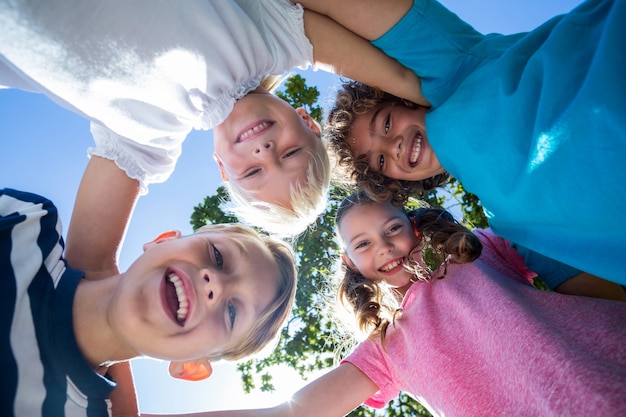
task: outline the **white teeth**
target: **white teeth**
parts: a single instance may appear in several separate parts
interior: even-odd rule
[[[184,321],[187,317],[189,304],[187,297],[184,291],[183,285],[181,280],[175,273],[170,273],[168,276],[169,281],[174,285],[176,293],[178,300],[177,319],[180,321]]]
[[[239,142],[243,140],[249,136],[257,132],[270,126],[270,122],[264,122],[242,133],[239,138]]]
[[[410,163],[413,164],[417,161],[421,152],[422,139],[422,135],[418,133],[417,138],[417,140],[415,141],[410,160]]]
[[[401,260],[397,260],[380,268],[381,271],[386,272],[387,272],[393,269],[402,263],[402,261]]]

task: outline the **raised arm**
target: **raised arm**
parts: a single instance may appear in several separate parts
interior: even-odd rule
[[[407,13],[413,4],[413,0],[344,0],[340,1],[330,0],[292,0],[296,3],[299,3],[306,9],[328,17],[355,34],[367,40],[374,40],[378,38],[388,31],[394,25]]]
[[[67,235],[66,250],[66,257],[70,265],[85,272],[87,279],[99,279],[118,273],[118,254],[139,194],[139,186],[137,181],[130,178],[110,160],[94,156],[90,159],[79,187]]]
[[[352,364],[346,363],[308,384],[294,395],[291,400],[273,408],[250,410],[208,412],[192,414],[170,415],[172,417],[302,417],[336,417],[343,416],[351,411],[376,392],[378,388],[368,377]],[[142,417],[157,417],[157,415],[142,414]]]
[[[110,160],[93,156],[90,160],[81,181],[74,206],[66,241],[66,258],[71,266],[84,272],[87,279],[102,279],[118,273],[118,254],[139,193],[139,186],[137,181],[130,178]],[[108,369],[109,375],[118,383],[117,387],[111,395],[113,417],[126,417],[135,416],[139,413],[131,370],[129,362],[121,362]]]
[[[312,44],[315,63],[320,68],[381,89],[389,93],[424,106],[430,106],[429,102],[422,96],[420,79],[413,72],[385,54],[365,39],[352,32],[328,17],[309,10],[305,10],[304,17],[306,35]]]

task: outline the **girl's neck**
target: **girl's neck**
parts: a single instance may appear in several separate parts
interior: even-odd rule
[[[395,288],[395,289],[400,296],[399,301],[401,302],[404,297],[408,291],[409,289],[413,284],[413,282],[410,282],[404,286]]]

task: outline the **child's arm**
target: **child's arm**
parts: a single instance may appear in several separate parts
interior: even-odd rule
[[[524,260],[525,264],[543,280],[553,291],[564,294],[608,299],[622,301],[626,301],[626,293],[620,285],[589,274],[540,254],[514,242],[511,246]]]
[[[251,410],[224,411],[177,415],[172,417],[234,417],[238,416],[245,417],[285,417],[289,416],[298,417],[305,417],[342,416],[351,411],[376,392],[378,388],[368,377],[352,364],[346,363],[306,385],[293,396],[291,400],[272,408]],[[157,417],[154,415],[142,414],[142,417]]]
[[[555,288],[555,292],[571,295],[577,295],[621,301],[626,301],[626,292],[619,284],[613,283],[587,273],[580,273],[564,282]]]
[[[392,27],[409,11],[413,4],[413,0],[344,0],[340,1],[330,0],[293,0],[293,2],[301,4],[304,8],[328,17],[355,34],[369,41],[377,39],[387,32]]]
[[[313,46],[314,59],[317,66],[322,69],[353,79],[424,106],[430,106],[429,102],[422,96],[420,79],[411,71],[372,45],[365,39],[359,36],[327,17],[309,10],[305,10],[304,19],[306,35]]]
[[[118,254],[133,210],[139,194],[139,185],[137,181],[130,178],[111,160],[93,156],[90,160],[85,171],[79,187],[68,231],[66,242],[66,258],[71,266],[86,273],[86,279],[98,279],[107,277],[118,273]]]
[[[112,391],[110,398],[112,406],[112,417],[135,417],[139,416],[139,411],[132,372],[129,361],[113,364],[108,370],[109,375],[117,384],[116,389]]]
[[[79,187],[66,240],[66,255],[69,265],[84,272],[87,279],[102,279],[118,273],[118,252],[122,242],[133,210],[139,194],[139,186],[137,181],[130,178],[110,160],[93,156],[88,163]],[[108,370],[109,375],[117,382],[117,387],[111,395],[113,417],[127,417],[139,415],[135,390],[129,362],[124,362],[112,366]]]

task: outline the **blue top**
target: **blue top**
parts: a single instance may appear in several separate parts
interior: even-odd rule
[[[497,234],[537,252],[585,271],[619,283],[626,284],[623,264],[619,260],[626,245],[626,199],[621,191],[626,183],[626,169],[622,166],[626,152],[626,29],[626,6],[622,0],[589,0],[568,13],[554,18],[530,32],[511,35],[481,34],[434,0],[415,0],[413,7],[401,21],[373,44],[415,71],[421,77],[423,94],[433,105],[426,117],[428,138],[442,165],[470,191],[479,196],[492,228]]]
[[[0,386],[0,415],[4,417],[50,417],[109,416],[110,408],[109,396],[116,384],[94,372],[84,358],[77,345],[72,325],[72,309],[75,290],[84,273],[68,268],[62,256],[63,246],[56,207],[48,200],[40,196],[9,189],[0,189],[0,275],[3,289],[0,293],[0,372],[2,378]]]

